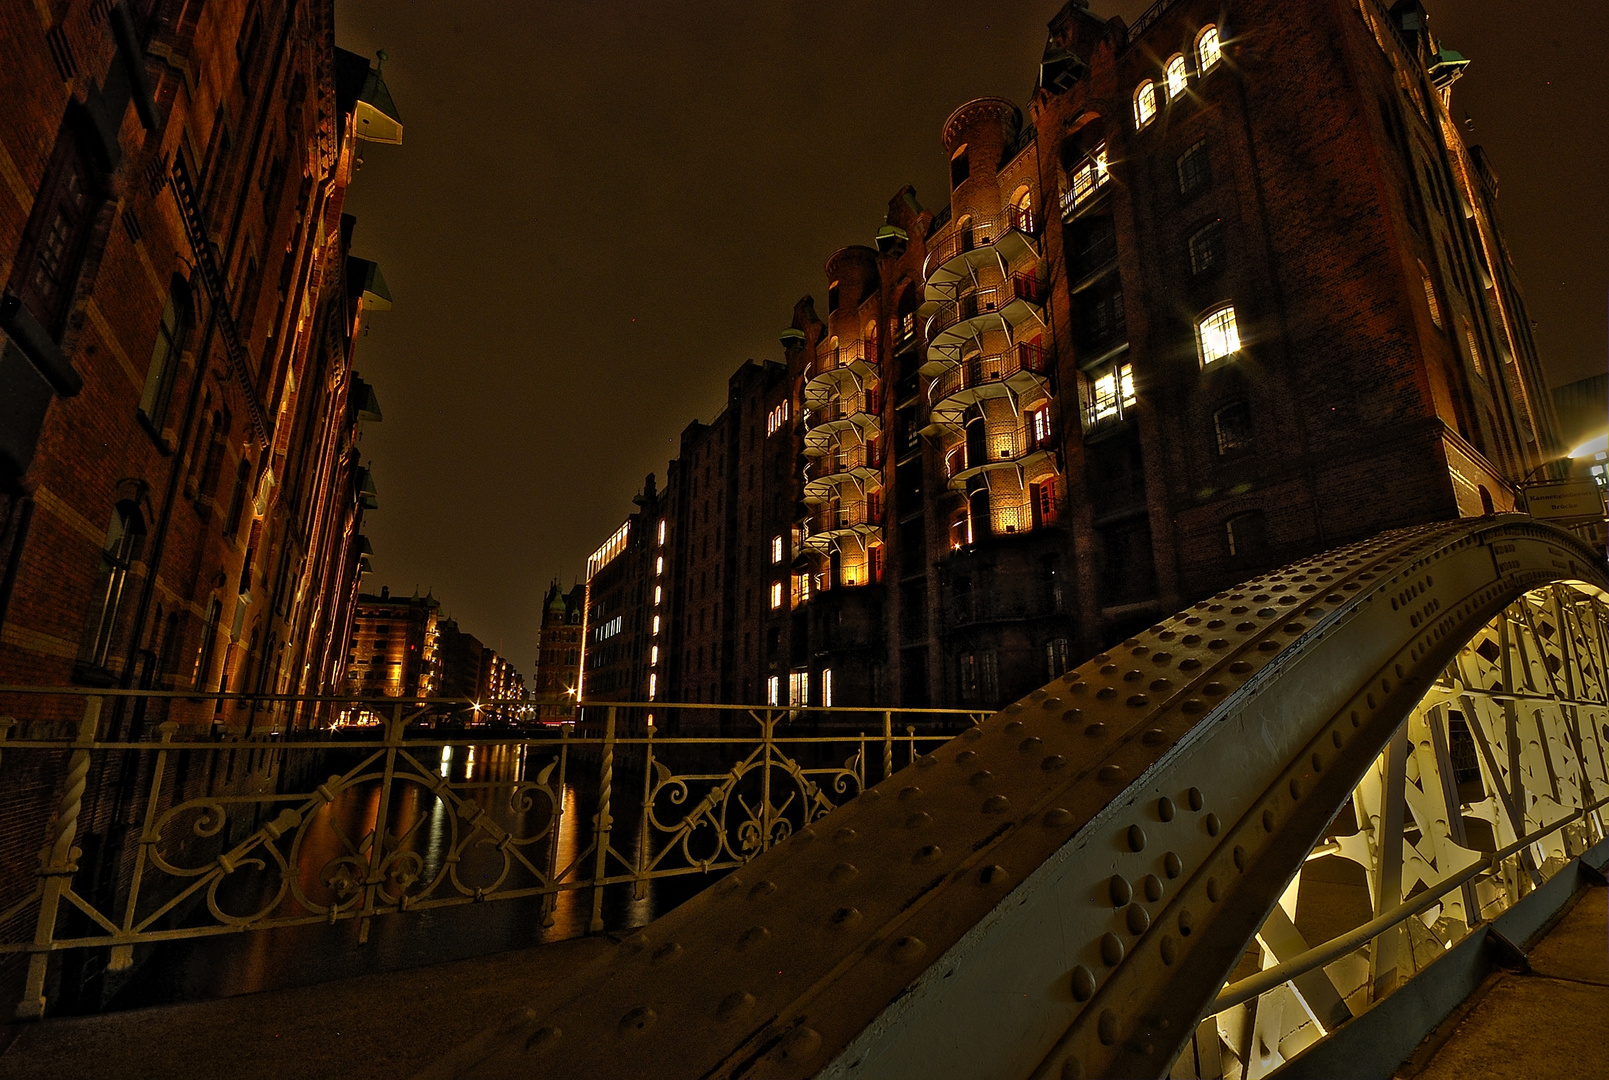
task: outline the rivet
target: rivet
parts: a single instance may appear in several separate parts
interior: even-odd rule
[[[1072,683],[1069,687],[1069,692],[1076,695],[1080,695],[1088,692],[1088,683],[1081,681]]]
[[[858,874],[858,869],[852,864],[845,862],[840,862],[833,867],[828,876],[831,884],[839,884],[852,879]]]
[[[1130,904],[1132,897],[1132,889],[1128,881],[1121,875],[1114,875],[1109,881],[1108,889],[1113,908],[1120,908]]]
[[[526,1039],[525,1047],[528,1052],[539,1052],[547,1049],[559,1041],[562,1037],[562,1029],[556,1026],[541,1026]]]
[[[1125,774],[1122,767],[1114,764],[1104,766],[1100,769],[1097,775],[1099,780],[1103,782],[1118,782],[1124,779]]]
[[[1085,735],[1091,738],[1098,738],[1105,734],[1106,725],[1100,722],[1096,722],[1087,726],[1084,731]]]
[[[683,948],[679,943],[669,942],[656,949],[652,955],[652,962],[656,964],[664,963],[675,958],[682,953]]]
[[[1178,666],[1181,671],[1192,671],[1198,669],[1201,665],[1199,660],[1191,656],[1180,661]]]
[[[897,962],[909,962],[915,960],[926,952],[926,944],[914,936],[902,936],[893,943],[889,954],[891,959]]]
[[[645,1006],[638,1006],[626,1012],[619,1021],[618,1030],[622,1035],[638,1034],[650,1028],[658,1020],[657,1013],[653,1010]]]
[[[1215,638],[1207,642],[1208,649],[1218,650],[1226,648],[1228,644],[1226,640],[1219,638]]]
[[[742,888],[744,883],[742,879],[739,875],[734,874],[727,877],[718,887],[720,895],[727,895],[734,894]]]
[[[1262,640],[1257,646],[1258,651],[1265,652],[1270,652],[1278,650],[1280,646],[1278,642],[1273,640]]]
[[[1018,720],[1013,720],[1004,725],[1004,732],[1008,734],[1014,734],[1024,729],[1024,724]]]
[[[1103,687],[1097,692],[1096,697],[1101,700],[1108,700],[1115,697],[1117,693],[1116,689],[1112,687]]]
[[[1265,809],[1262,814],[1261,819],[1265,832],[1273,833],[1275,827],[1276,821],[1275,815],[1271,809]]]
[[[1208,813],[1204,821],[1205,826],[1209,836],[1217,836],[1221,830],[1221,821],[1215,813]]]
[[[762,880],[754,885],[749,891],[748,895],[751,900],[757,900],[765,897],[777,891],[777,887],[771,880]]]
[[[927,864],[938,860],[942,854],[941,848],[937,845],[928,844],[918,850],[912,857],[913,864]]]
[[[1003,711],[1008,714],[1015,714],[1023,711],[1023,705],[1019,702],[1014,702],[1006,707]]]
[[[1138,824],[1133,824],[1127,829],[1126,839],[1130,851],[1137,852],[1144,850],[1147,839],[1144,829]]]
[[[1246,853],[1244,848],[1237,844],[1233,849],[1232,855],[1234,863],[1237,869],[1243,871],[1246,863]]]
[[[907,817],[905,824],[906,829],[915,829],[923,827],[932,821],[931,816],[925,812],[917,812]]]
[[[1081,1062],[1076,1056],[1070,1056],[1062,1061],[1060,1073],[1061,1080],[1082,1080],[1084,1074]]]
[[[1029,754],[1036,752],[1042,744],[1042,740],[1037,737],[1028,737],[1019,744],[1019,751]]]
[[[969,783],[975,787],[981,786],[989,781],[992,777],[992,773],[988,770],[980,770],[972,775],[969,779]]]
[[[1132,682],[1141,680],[1144,673],[1137,669],[1132,669],[1124,673],[1123,677],[1124,681]]]
[[[996,864],[985,867],[979,872],[979,882],[983,885],[991,885],[1005,878],[1007,873],[1004,867]]]
[[[983,736],[982,728],[975,726],[963,731],[960,737],[969,741],[975,741]]]
[[[1206,890],[1206,894],[1210,902],[1216,903],[1219,899],[1221,895],[1221,888],[1216,878],[1212,877],[1208,879]]]
[[[1157,801],[1157,810],[1158,818],[1163,822],[1169,822],[1173,819],[1175,812],[1175,808],[1174,804],[1170,798],[1163,796]]]
[[[1079,1001],[1087,1001],[1094,994],[1096,987],[1095,977],[1088,967],[1081,965],[1076,965],[1072,970],[1070,976],[1070,986],[1073,997]]]
[[[1150,922],[1150,915],[1140,903],[1130,904],[1125,913],[1126,923],[1131,933],[1137,935],[1143,934],[1149,928]]]
[[[1064,827],[1072,821],[1072,813],[1066,809],[1057,807],[1046,811],[1042,818],[1042,822],[1046,827],[1055,828]]]
[[[1118,1017],[1112,1009],[1103,1009],[1100,1014],[1097,1023],[1097,1034],[1101,1044],[1110,1046],[1117,1041],[1119,1033]]]
[[[855,840],[857,833],[853,828],[845,827],[837,830],[834,834],[833,838],[837,843],[841,845],[850,843]]]
[[[1177,878],[1182,871],[1182,864],[1180,858],[1175,852],[1169,851],[1164,854],[1163,865],[1164,871],[1169,879]]]
[[[716,1011],[719,1018],[726,1019],[745,1011],[755,1003],[754,995],[744,991],[736,991],[723,998],[717,1006]]]
[[[649,935],[645,932],[640,932],[625,941],[623,948],[630,954],[635,955],[646,951],[651,943]]]
[[[1193,918],[1191,912],[1187,909],[1179,911],[1177,922],[1180,934],[1184,936],[1189,936],[1193,929]]]
[[[1302,794],[1302,787],[1299,779],[1293,778],[1289,781],[1288,788],[1290,794],[1293,799],[1300,799]]]
[[[957,754],[955,761],[958,766],[965,766],[976,759],[978,755],[975,751],[969,750],[963,750]]]
[[[802,846],[814,841],[817,834],[813,828],[806,827],[798,832],[793,838],[792,843],[798,846]]]
[[[1149,745],[1157,745],[1167,740],[1166,732],[1160,728],[1151,728],[1144,732],[1142,736],[1142,743]]]
[[[830,916],[829,923],[832,927],[841,929],[859,921],[862,916],[858,909],[851,907],[841,907]]]
[[[1216,696],[1221,695],[1226,692],[1222,684],[1214,681],[1206,684],[1202,687],[1202,691],[1207,695]]]
[[[1152,681],[1149,685],[1150,690],[1156,692],[1161,692],[1171,689],[1172,685],[1171,681],[1164,678],[1159,678]]]
[[[982,803],[981,811],[986,814],[995,814],[1004,812],[1008,808],[1009,800],[1003,795],[992,795]]]
[[[916,759],[915,764],[917,768],[922,769],[930,768],[937,763],[937,759],[931,754],[924,754]]]
[[[921,788],[914,785],[909,785],[901,789],[898,794],[898,798],[903,801],[909,801],[920,796],[921,792]]]
[[[1082,718],[1082,710],[1077,708],[1073,708],[1064,711],[1061,717],[1062,721],[1071,724],[1080,722]]]
[[[1062,703],[1060,698],[1052,696],[1045,699],[1041,704],[1041,708],[1047,711],[1052,711],[1061,707]]]
[[[1064,767],[1067,763],[1066,757],[1060,755],[1050,755],[1041,760],[1041,768],[1046,771],[1052,771]]]
[[[1188,714],[1196,714],[1205,710],[1205,703],[1198,698],[1190,698],[1185,701],[1182,706],[1182,710]]]
[[[1229,672],[1236,674],[1242,674],[1248,672],[1253,668],[1249,662],[1243,661],[1236,661],[1229,666]]]
[[[810,1027],[800,1027],[791,1032],[781,1043],[781,1060],[785,1062],[802,1062],[813,1056],[818,1050],[821,1044],[821,1036]]]
[[[1159,949],[1160,955],[1164,964],[1170,965],[1175,962],[1177,951],[1176,943],[1172,937],[1164,935],[1161,939]]]
[[[1161,881],[1155,875],[1147,874],[1141,880],[1141,888],[1148,902],[1155,903],[1163,897],[1164,887]]]
[[[1143,694],[1133,694],[1127,700],[1127,705],[1134,707],[1141,707],[1148,704],[1148,697]]]
[[[1100,952],[1104,963],[1109,967],[1115,967],[1122,961],[1125,951],[1122,941],[1114,934],[1107,932],[1100,938]]]
[[[744,932],[738,939],[736,945],[741,952],[767,940],[771,934],[765,926],[754,926]]]

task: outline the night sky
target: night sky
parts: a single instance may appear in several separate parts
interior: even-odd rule
[[[744,359],[781,359],[777,336],[801,294],[824,297],[823,260],[839,246],[871,243],[889,199],[907,181],[935,212],[948,200],[940,126],[956,105],[985,94],[1026,101],[1058,0],[810,0],[542,3],[337,0],[338,44],[361,54],[386,49],[385,75],[406,125],[403,147],[368,146],[347,206],[359,218],[354,253],[380,262],[397,306],[371,318],[357,366],[378,388],[385,422],[367,425],[362,451],[373,460],[382,505],[366,525],[377,554],[367,590],[434,591],[448,613],[531,675],[543,592],[552,576],[578,580],[586,557],[623,520],[646,473],[662,474],[686,424],[720,410],[728,376]],[[1500,176],[1501,217],[1554,385],[1605,370],[1605,297],[1609,287],[1609,205],[1604,196],[1609,109],[1596,83],[1598,59],[1609,53],[1609,20],[1584,0],[1430,0],[1431,30],[1474,62],[1454,92],[1455,116],[1470,117]],[[1095,0],[1094,10],[1133,19],[1146,0]]]

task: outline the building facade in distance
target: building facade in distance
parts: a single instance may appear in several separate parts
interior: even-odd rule
[[[537,721],[550,724],[573,722],[578,694],[584,631],[585,601],[585,584],[576,584],[566,594],[556,578],[551,584],[544,599],[542,622],[539,632],[538,655],[532,680],[531,695]]]
[[[440,697],[444,673],[441,643],[440,603],[432,596],[393,597],[385,586],[378,595],[362,594],[357,599],[347,658],[346,680],[342,693],[356,697]],[[479,681],[480,655],[473,657],[474,678]]]
[[[892,197],[873,245],[842,248],[826,260],[824,311],[806,297],[782,333],[784,364],[745,364],[720,417],[688,428],[662,493],[645,487],[638,511],[590,563],[584,697],[647,701],[992,707],[1021,695],[1174,610],[1269,568],[1394,527],[1513,508],[1516,485],[1563,454],[1523,301],[1497,225],[1497,173],[1451,118],[1450,97],[1469,61],[1434,38],[1423,5],[1372,0],[1184,0],[1156,5],[1132,28],[1073,0],[1054,16],[1037,83],[1025,110],[1001,98],[976,99],[955,110],[940,132],[950,180],[949,205],[930,213],[907,187]]]

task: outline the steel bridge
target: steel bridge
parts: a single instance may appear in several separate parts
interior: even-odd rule
[[[1601,554],[1530,518],[1507,515],[1410,528],[1302,561],[1196,604],[1015,703],[754,856],[721,882],[650,925],[542,1000],[531,1001],[443,1057],[421,1077],[1219,1077],[1387,1075],[1495,960],[1504,960],[1604,859],[1609,743],[1607,579]]]

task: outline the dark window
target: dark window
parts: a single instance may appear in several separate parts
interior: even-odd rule
[[[156,431],[161,431],[189,322],[188,307],[181,283],[176,282],[171,288],[159,322],[151,359],[138,410]]]
[[[1098,353],[1126,338],[1126,318],[1121,288],[1114,287],[1109,289],[1092,289],[1077,294],[1076,312],[1077,318],[1076,343],[1083,351]]]
[[[978,655],[978,689],[984,704],[994,704],[999,698],[998,666],[996,653],[992,650],[986,650]]]
[[[1074,268],[1071,275],[1075,281],[1086,277],[1115,260],[1117,252],[1116,236],[1113,218],[1109,214],[1083,218],[1072,227],[1072,245],[1074,253]]]
[[[967,148],[964,144],[951,159],[951,183],[952,189],[958,187],[970,177],[970,166]]]
[[[1068,639],[1063,638],[1055,638],[1046,643],[1046,652],[1048,677],[1053,679],[1067,672],[1070,668],[1070,651]]]
[[[1210,168],[1205,139],[1198,141],[1183,153],[1177,160],[1177,171],[1181,196],[1188,196],[1206,186],[1211,180]]]
[[[1215,412],[1213,418],[1218,455],[1224,456],[1249,447],[1252,440],[1252,416],[1249,403],[1242,400],[1229,403]]]
[[[1221,222],[1216,219],[1195,232],[1189,239],[1189,249],[1192,274],[1199,275],[1221,267],[1224,262],[1224,255]]]
[[[118,503],[109,525],[92,594],[91,608],[81,655],[82,661],[96,668],[104,668],[112,654],[118,618],[125,595],[129,570],[139,551],[144,531],[143,521],[133,503]]]
[[[37,320],[53,337],[61,334],[92,224],[94,205],[89,168],[69,130],[62,130],[52,168],[41,188],[17,261],[13,277],[21,295]]]
[[[212,598],[209,603],[203,625],[192,682],[195,689],[204,689],[209,677],[219,622],[221,615],[221,602],[216,598]],[[354,655],[348,660],[356,660]]]
[[[978,668],[976,655],[971,653],[961,655],[958,659],[958,669],[959,695],[962,701],[973,702],[978,699]]]
[[[1100,530],[1103,559],[1102,574],[1102,591],[1107,604],[1126,604],[1150,598],[1155,594],[1155,569],[1148,522],[1142,517]]]
[[[1231,557],[1240,558],[1255,556],[1266,548],[1266,529],[1264,516],[1261,511],[1251,511],[1229,518],[1225,523],[1226,544],[1228,553]]]
[[[839,282],[835,281],[830,283],[828,293],[828,309],[829,313],[836,311],[840,302],[840,289]]]
[[[235,484],[225,518],[224,535],[233,536],[239,529],[245,504],[250,477],[250,461],[244,459],[238,464]]]

